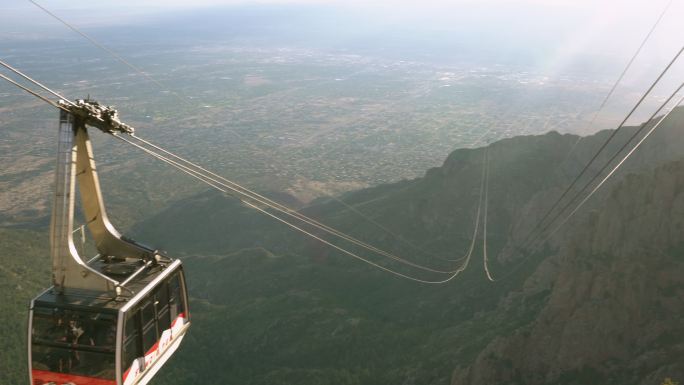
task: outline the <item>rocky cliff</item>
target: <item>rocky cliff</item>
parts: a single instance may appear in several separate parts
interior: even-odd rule
[[[545,305],[536,318],[510,335],[496,338],[478,356],[473,365],[455,370],[452,385],[499,384],[629,384],[658,385],[667,377],[684,379],[684,160],[664,165],[651,172],[629,175],[613,188],[603,208],[593,212],[563,240],[557,253],[546,259],[525,282],[522,289],[513,293],[501,303],[496,312],[510,313],[511,297],[545,296]]]
[[[519,252],[522,240],[567,185],[611,133],[606,131],[585,138],[555,133],[506,139],[489,145],[490,170],[488,246],[491,270],[499,281],[492,283],[484,279],[481,228],[472,263],[463,275],[445,285],[421,285],[387,275],[318,244],[218,193],[206,192],[179,201],[137,225],[132,236],[184,259],[192,297],[193,327],[184,344],[155,382],[170,385],[206,383],[268,385],[360,385],[596,384],[659,384],[666,376],[682,382],[683,345],[684,164],[682,160],[684,111],[680,109],[558,235],[541,250],[529,256]],[[460,257],[471,243],[485,148],[455,150],[441,166],[428,171],[424,177],[352,192],[341,197],[347,207],[332,199],[321,199],[301,211],[373,244],[420,263],[447,270],[459,264],[445,259]],[[0,258],[10,270],[0,272],[0,309],[9,322],[0,322],[0,337],[12,347],[0,359],[0,383],[18,383],[23,380],[23,305],[48,279],[48,272],[37,273],[30,265],[47,256],[47,240],[35,241],[34,232],[0,231],[0,243],[10,252]],[[637,129],[628,127],[617,136],[617,147]],[[160,175],[147,181],[155,186]],[[407,273],[421,274],[405,267]],[[385,227],[386,232],[367,218]]]
[[[168,247],[171,254],[200,252],[204,257],[186,258],[195,306],[195,331],[173,367],[161,377],[166,384],[206,382],[265,384],[488,384],[658,384],[666,377],[681,378],[682,336],[682,192],[684,165],[682,161],[684,110],[680,110],[544,248],[531,256],[516,251],[535,223],[612,132],[606,131],[584,138],[556,133],[507,139],[489,145],[490,169],[488,248],[496,283],[486,281],[482,265],[482,238],[478,238],[474,261],[464,275],[444,286],[421,286],[376,271],[301,236],[217,194],[203,194],[181,202],[138,226],[139,238]],[[448,268],[445,258],[459,257],[471,242],[485,149],[458,149],[439,167],[429,170],[422,178],[351,192],[340,198],[399,237],[404,243],[335,200],[321,199],[301,211],[359,238],[422,263]],[[607,153],[612,154],[637,128],[623,129]],[[602,155],[600,165],[611,155]]]

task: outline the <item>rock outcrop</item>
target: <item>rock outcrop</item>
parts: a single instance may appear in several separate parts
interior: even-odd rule
[[[545,260],[527,280],[522,290],[510,295],[523,297],[546,292],[546,304],[534,321],[518,330],[512,335],[495,339],[479,354],[472,366],[456,369],[452,385],[516,384],[625,384],[658,385],[666,378],[684,379],[684,233],[684,161],[668,163],[652,172],[629,175],[615,186],[602,208],[593,212],[571,232],[555,255]],[[499,312],[512,311],[506,308],[508,301],[502,301]]]

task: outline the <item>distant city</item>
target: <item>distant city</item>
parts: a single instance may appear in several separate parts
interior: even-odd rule
[[[495,64],[487,67],[448,66],[310,49],[253,47],[230,44],[191,45],[173,48],[154,48],[144,44],[114,47],[158,84],[80,42],[64,46],[46,45],[40,50],[33,46],[11,48],[5,59],[71,98],[90,97],[119,108],[122,119],[137,127],[139,135],[156,141],[232,179],[262,191],[286,192],[303,202],[357,188],[418,177],[430,168],[440,165],[449,153],[457,148],[481,146],[504,137],[547,132],[588,132],[592,115],[610,86],[586,77],[551,77]],[[4,165],[0,181],[7,190],[2,205],[6,213],[19,210],[24,199],[46,200],[46,191],[27,191],[19,186],[30,186],[27,174],[40,179],[43,190],[49,188],[56,126],[56,112],[2,83],[0,90],[3,118],[0,122],[0,144]],[[93,135],[103,178],[143,179],[148,170],[130,171],[136,166],[120,167],[140,155],[106,139]],[[606,110],[592,128],[605,128],[613,117]],[[177,191],[195,191],[193,187],[183,187]],[[157,167],[155,172],[174,172]]]

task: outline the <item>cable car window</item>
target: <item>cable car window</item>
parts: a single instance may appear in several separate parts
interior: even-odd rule
[[[39,307],[35,307],[34,311],[32,327],[32,336],[35,343],[36,340],[57,341],[67,342],[69,335],[65,318],[64,312],[57,309]]]
[[[157,312],[158,324],[158,329],[160,333],[167,329],[169,329],[171,325],[169,310],[169,298],[168,287],[165,281],[158,288],[155,294],[155,300]]]
[[[138,334],[139,324],[139,320],[137,320],[139,313],[137,312],[131,312],[125,321],[124,328],[124,340],[130,339],[132,335]]]
[[[142,339],[143,351],[146,353],[152,348],[158,339],[157,328],[153,298],[153,297],[145,300],[143,303],[141,311],[142,317]]]
[[[168,285],[164,282],[158,287],[156,292],[155,295],[160,307],[167,306],[169,301]]]
[[[33,344],[32,349],[33,360],[32,363],[32,368],[36,370],[42,370],[60,373],[71,374],[80,376],[114,380],[115,376],[115,357],[113,353],[102,353],[69,348],[56,347],[37,344]]]
[[[152,299],[147,299],[144,303],[142,307],[142,325],[146,328],[149,324],[149,323],[154,321],[155,317],[154,309]]]
[[[113,350],[115,345],[116,331],[116,314],[81,311],[77,311],[69,309],[34,307],[32,338],[34,343],[51,343],[60,342],[75,346],[95,347]]]
[[[156,327],[156,323],[153,322],[143,329],[143,352],[148,353],[156,343],[158,339],[157,331]]]
[[[100,314],[92,321],[90,331],[86,330],[86,334],[80,338],[82,342],[94,346],[104,346],[114,348],[116,344],[116,326],[117,318],[116,314]]]
[[[125,321],[124,334],[124,341],[123,364],[123,368],[129,368],[135,359],[143,356],[142,345],[140,338],[140,313],[136,311],[130,315]]]
[[[170,306],[170,314],[172,321],[179,315],[184,312],[184,298],[181,291],[181,285],[179,273],[175,273],[169,280]]]
[[[38,370],[47,370],[78,375],[112,379],[114,375],[114,358],[116,331],[116,314],[81,311],[51,307],[36,306],[33,313],[32,334],[32,350],[33,354],[32,367]]]
[[[135,359],[144,356],[139,348],[140,344],[139,343],[138,333],[134,337],[128,340],[124,343],[123,364],[124,371],[125,370],[130,367]]]

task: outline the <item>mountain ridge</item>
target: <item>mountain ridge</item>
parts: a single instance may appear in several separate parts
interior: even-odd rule
[[[481,259],[481,238],[478,242],[470,269],[446,288],[416,286],[381,274],[277,226],[261,232],[262,241],[252,244],[279,256],[279,269],[272,262],[249,272],[256,283],[241,277],[239,264],[232,267],[229,258],[221,268],[196,266],[197,275],[211,286],[194,287],[194,293],[224,307],[202,317],[216,331],[218,318],[235,313],[248,318],[251,310],[241,308],[252,295],[241,290],[244,286],[264,284],[272,290],[258,295],[260,309],[283,321],[266,327],[276,340],[260,342],[251,361],[244,361],[226,352],[228,358],[245,366],[239,380],[222,376],[225,381],[253,383],[380,383],[481,384],[514,382],[548,384],[556,383],[583,384],[595,377],[616,384],[639,377],[618,354],[596,364],[600,366],[614,359],[620,369],[633,374],[615,375],[616,371],[603,372],[588,365],[553,365],[540,358],[527,366],[512,359],[525,351],[519,341],[549,314],[550,301],[560,301],[553,282],[563,277],[564,282],[581,282],[586,272],[565,266],[557,255],[572,245],[566,238],[572,234],[581,241],[600,211],[609,206],[619,191],[629,196],[631,189],[623,183],[636,175],[639,181],[662,167],[680,167],[682,141],[678,133],[684,118],[681,108],[592,200],[549,244],[534,255],[522,256],[514,251],[558,195],[611,133],[607,130],[585,138],[555,133],[503,140],[488,146],[492,158],[488,245],[494,276],[503,280],[491,285],[485,282]],[[340,198],[414,245],[438,256],[454,256],[456,250],[466,250],[472,234],[484,148],[455,150],[440,167],[428,170],[423,177],[344,194]],[[430,256],[417,253],[406,245],[397,246],[397,240],[335,201],[321,199],[301,210],[306,214],[388,250],[411,256],[420,263],[435,262]],[[361,353],[367,348],[350,334],[337,334],[332,340],[325,336],[326,324],[338,318],[335,308],[352,315],[358,325],[374,325],[360,332],[367,344],[378,344],[382,358]],[[305,346],[293,341],[287,352],[300,360],[279,358],[279,338],[287,339],[290,321],[315,338],[304,338]],[[177,207],[174,215],[190,221],[189,229],[199,229],[206,210],[189,200]],[[341,360],[335,368],[344,368],[344,375],[310,354],[313,350],[325,355],[349,349],[360,357]],[[229,242],[214,244],[214,254],[248,232],[247,226],[231,227],[218,221],[211,226],[223,229]],[[228,332],[224,336],[247,348],[257,342],[258,328],[250,339],[240,335],[240,331]],[[637,126],[620,130],[609,153],[635,132]],[[174,239],[184,253],[191,252],[193,230],[189,235]],[[219,269],[234,270],[229,280],[217,280],[210,275]],[[497,369],[484,364],[490,351],[501,356]],[[405,357],[411,343],[420,346],[419,361]],[[506,376],[505,369],[519,364],[522,377]],[[567,358],[581,353],[559,343]],[[231,214],[250,218],[258,214],[240,209]],[[317,312],[310,324],[302,324],[301,315]],[[556,317],[566,317],[568,326],[577,328],[570,314],[560,313]],[[620,241],[613,237],[604,247],[610,250]],[[647,373],[652,382],[665,371]],[[534,372],[547,370],[552,374],[535,378]],[[212,352],[223,352],[225,348],[212,343]],[[323,381],[319,375],[328,370],[332,377]],[[213,194],[214,204],[227,198]],[[664,329],[677,330],[670,322]],[[200,375],[193,380],[210,380]],[[418,307],[414,314],[405,309]],[[593,357],[587,353],[583,364]],[[242,293],[238,298],[232,295],[233,291]],[[281,301],[292,305],[283,309]],[[490,378],[477,373],[492,373]],[[608,158],[599,156],[599,164]],[[679,376],[673,368],[671,376]]]
[[[555,133],[502,140],[487,146],[491,158],[488,248],[495,284],[485,280],[482,262],[482,239],[478,237],[471,265],[460,277],[444,286],[419,285],[392,277],[341,255],[216,192],[204,192],[175,203],[135,227],[130,235],[184,259],[193,302],[193,327],[184,344],[153,383],[178,385],[191,383],[262,384],[464,384],[475,385],[492,383],[587,384],[598,378],[609,385],[640,381],[640,385],[658,384],[665,375],[681,379],[676,362],[668,361],[668,354],[679,358],[681,329],[680,291],[681,221],[682,160],[684,109],[678,109],[621,170],[547,246],[530,255],[521,255],[516,249],[545,211],[611,132],[606,130],[585,138]],[[415,246],[415,250],[334,200],[320,199],[301,209],[306,214],[378,246],[421,263],[441,267],[458,266],[435,257],[460,257],[468,248],[473,232],[485,148],[455,150],[440,167],[428,170],[423,177],[346,193],[340,198]],[[24,281],[30,289],[18,291],[12,304],[2,305],[5,314],[19,314],[21,298],[28,300],[33,288],[49,281],[49,272],[31,273],[31,264],[47,255],[47,240],[38,241],[25,260],[17,256],[35,232],[8,228],[1,235],[5,239],[17,237],[14,275],[5,276],[8,289]],[[641,249],[640,224],[654,225],[643,237],[656,239],[662,254],[645,264],[620,249]],[[620,291],[605,282],[613,275],[626,277],[648,290],[619,296]],[[644,293],[661,298],[668,313],[642,311],[639,321],[622,320],[650,302]],[[0,382],[15,383],[25,378],[16,359],[0,369]],[[606,296],[611,312],[595,312],[597,327],[591,329],[594,295]],[[22,321],[7,322],[6,333],[23,336]],[[604,350],[589,351],[600,332],[608,336]],[[653,322],[654,332],[642,338],[632,337]],[[637,127],[623,129],[616,139],[625,140]],[[634,271],[612,268],[626,263],[635,265]],[[541,342],[554,333],[559,334],[548,347]],[[23,349],[16,345],[11,356],[17,358]],[[615,306],[624,302],[626,311]]]
[[[523,284],[527,292],[548,292],[548,302],[536,320],[513,334],[493,341],[481,353],[472,366],[455,371],[452,384],[510,383],[515,384],[549,384],[614,383],[659,384],[665,377],[684,378],[684,368],[680,359],[684,353],[684,328],[680,325],[683,318],[684,272],[682,265],[684,246],[684,160],[664,164],[652,173],[628,174],[612,191],[604,210],[591,213],[585,227],[576,228],[572,237],[563,243],[557,254],[547,258]]]

